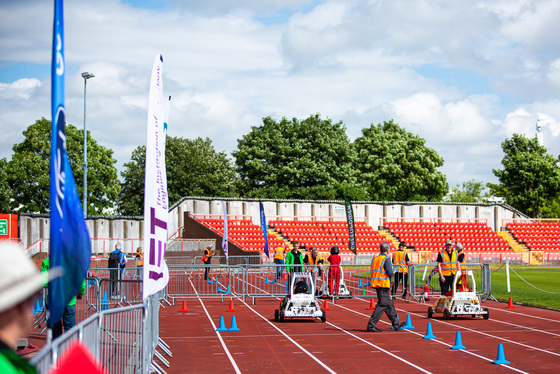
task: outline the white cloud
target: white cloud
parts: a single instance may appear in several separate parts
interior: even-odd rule
[[[544,119],[545,142],[556,156],[560,150],[555,146],[560,132],[560,107],[557,95],[560,80],[558,7],[557,1],[485,0],[474,2],[331,0],[317,2],[309,0],[172,1],[162,9],[141,9],[113,0],[100,0],[96,2],[67,2],[65,9],[66,63],[66,104],[69,123],[83,127],[83,70],[97,75],[87,83],[87,127],[101,144],[114,150],[120,166],[129,159],[132,149],[144,143],[149,78],[155,54],[164,55],[164,94],[172,96],[169,133],[174,136],[211,138],[216,149],[232,152],[241,136],[267,116],[304,118],[315,113],[345,123],[350,138],[359,137],[361,128],[393,118],[409,131],[420,135],[447,160],[444,169],[452,186],[467,179],[493,180],[491,169],[500,165],[500,143],[515,131],[534,136],[536,118]],[[0,2],[0,49],[0,78],[16,64],[51,64],[52,4],[37,0]],[[22,139],[21,131],[42,116],[50,118],[50,79],[31,73],[22,79],[4,80],[0,84],[0,157],[9,156],[12,145]],[[421,73],[425,65],[433,67],[431,74]],[[463,73],[480,81],[469,82]]]

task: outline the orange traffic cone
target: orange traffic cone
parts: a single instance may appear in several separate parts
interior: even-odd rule
[[[512,302],[512,297],[509,297],[509,299],[508,306],[505,308],[515,308],[515,307]]]
[[[181,308],[180,312],[184,313],[188,313],[190,311],[187,308],[186,304],[186,300],[183,300],[182,310]]]
[[[230,302],[229,309],[226,311],[231,312],[236,312],[236,311],[233,305],[233,299],[230,299]]]
[[[368,309],[369,310],[374,310],[375,308],[374,301],[372,297],[370,300],[370,305]]]
[[[327,299],[325,299],[324,302],[323,310],[328,311],[330,311],[331,310],[328,305]]]

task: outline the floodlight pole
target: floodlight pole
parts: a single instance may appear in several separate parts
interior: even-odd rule
[[[85,219],[87,216],[87,141],[86,118],[86,91],[87,79],[95,77],[94,74],[88,72],[84,72],[81,74],[84,79],[84,144],[83,149],[84,147],[83,156],[84,154],[83,165],[83,213]]]

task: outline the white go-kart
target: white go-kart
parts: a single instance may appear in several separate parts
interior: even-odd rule
[[[487,308],[482,308],[480,300],[476,292],[476,282],[471,270],[466,270],[463,274],[460,270],[456,272],[452,286],[451,295],[442,295],[433,307],[428,307],[428,318],[432,318],[433,313],[443,313],[444,319],[448,319],[452,316],[466,315],[470,315],[474,318],[480,315],[485,319],[489,319],[489,312]],[[462,283],[459,288],[457,284],[462,279]]]
[[[291,279],[289,295],[285,296],[280,303],[279,309],[276,309],[274,315],[275,321],[282,322],[289,318],[319,318],[322,322],[326,322],[326,312],[322,310],[319,303],[315,297],[315,286],[310,273],[300,272],[292,273]]]

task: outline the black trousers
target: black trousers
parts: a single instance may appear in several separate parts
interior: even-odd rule
[[[367,329],[374,328],[384,312],[391,322],[393,327],[398,326],[399,322],[397,314],[392,300],[390,294],[390,288],[376,288],[377,295],[378,301],[374,310],[368,322]]]
[[[398,287],[402,280],[403,288],[402,286],[403,292],[401,296],[406,297],[407,293],[408,283],[408,273],[402,273],[398,272],[394,274],[394,282],[392,288],[392,295],[396,295]]]
[[[453,275],[445,276],[445,282],[442,282],[440,277],[440,283],[441,295],[443,296],[452,288],[452,284],[455,277],[455,273],[451,274]]]

